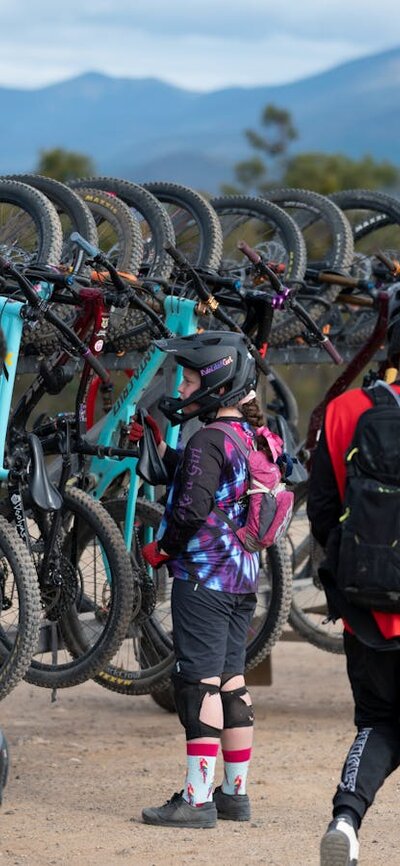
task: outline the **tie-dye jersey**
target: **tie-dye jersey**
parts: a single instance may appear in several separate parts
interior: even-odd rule
[[[206,426],[194,434],[179,457],[163,520],[158,533],[161,548],[170,554],[169,569],[174,577],[185,580],[196,579],[208,588],[233,593],[247,593],[256,591],[259,567],[259,555],[245,550],[228,524],[213,511],[214,504],[220,507],[239,527],[244,524],[247,512],[246,492],[249,481],[246,460],[233,443],[223,432]],[[251,426],[236,419],[224,418],[249,446],[255,437]]]

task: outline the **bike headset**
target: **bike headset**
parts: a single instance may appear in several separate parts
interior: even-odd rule
[[[220,407],[235,405],[249,393],[256,385],[256,367],[254,359],[248,351],[245,338],[241,334],[208,331],[201,334],[194,334],[183,337],[156,340],[155,345],[164,352],[175,355],[178,364],[196,371],[200,374],[200,387],[187,399],[168,397],[161,398],[158,405],[160,409],[173,425],[187,421],[196,416],[203,421],[212,418]],[[199,405],[190,412],[183,413],[183,409],[194,402]],[[224,393],[219,393],[222,387]]]

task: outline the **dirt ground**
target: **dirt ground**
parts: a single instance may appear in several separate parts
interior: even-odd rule
[[[1,705],[1,723],[9,738],[12,757],[11,772],[0,817],[0,864],[35,866],[165,866],[193,864],[212,866],[267,864],[271,866],[319,866],[319,839],[330,814],[330,803],[345,752],[353,737],[351,702],[342,657],[336,657],[305,644],[280,641],[272,656],[273,684],[251,689],[256,710],[256,739],[249,788],[252,804],[252,820],[248,825],[221,821],[213,831],[157,829],[140,824],[140,812],[143,805],[158,805],[182,785],[184,774],[183,738],[177,718],[160,709],[149,697],[131,698],[112,693],[91,682],[60,693],[52,705],[49,692],[21,683]],[[378,866],[399,862],[399,773],[389,779],[372,808],[361,835],[361,866]],[[218,763],[217,782],[222,772]]]

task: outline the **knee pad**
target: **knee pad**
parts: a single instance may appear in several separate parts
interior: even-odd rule
[[[240,671],[236,672],[222,673],[221,678],[221,687],[225,685],[229,680],[239,676],[242,677],[244,676],[243,671]]]
[[[175,699],[176,706],[179,718],[186,732],[186,739],[190,740],[202,737],[206,737],[219,738],[221,734],[221,729],[208,725],[200,720],[200,714],[203,701],[206,694],[216,694],[220,693],[220,687],[216,685],[200,682],[193,683],[186,681],[178,674],[173,674],[172,679],[174,687]]]
[[[224,729],[229,729],[239,727],[251,727],[254,723],[254,713],[253,706],[247,704],[242,697],[248,693],[246,685],[231,691],[225,691],[221,690],[221,697],[223,706],[224,722]]]

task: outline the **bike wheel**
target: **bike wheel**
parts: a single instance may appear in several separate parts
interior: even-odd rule
[[[306,243],[308,264],[310,267],[323,265],[328,270],[340,269],[341,272],[350,268],[353,260],[354,246],[351,227],[342,211],[327,198],[309,190],[286,188],[288,189],[271,189],[264,197],[283,208],[295,220],[302,232]],[[336,284],[321,284],[315,293],[314,289],[315,300],[304,300],[304,305],[311,316],[317,320],[324,315],[324,322],[326,317],[326,305],[333,303],[342,288]],[[286,325],[286,316],[284,320],[285,328],[281,330],[281,320],[278,315],[274,320],[271,339],[271,345],[283,345],[288,338],[299,334],[299,324],[295,317],[291,316]]]
[[[166,210],[151,193],[136,184],[123,180],[107,177],[91,177],[71,181],[70,185],[75,189],[84,188],[90,188],[112,193],[118,197],[132,209],[134,217],[138,220],[141,228],[144,246],[144,258],[142,264],[143,275],[168,279],[172,271],[173,263],[165,248],[168,243],[174,244],[175,238],[173,227]]]
[[[302,282],[306,267],[306,250],[302,233],[292,218],[275,204],[259,198],[242,196],[226,196],[211,201],[220,219],[224,238],[224,251],[220,270],[221,274],[243,278],[249,260],[238,250],[238,242],[243,240],[262,254],[269,260],[285,265],[285,283],[290,284]],[[269,341],[271,345],[283,345],[292,337],[298,335],[301,327],[296,319],[286,313],[274,312],[274,322]]]
[[[118,270],[134,276],[139,273],[143,257],[143,238],[139,222],[135,217],[131,208],[115,195],[88,187],[78,189],[79,193],[90,208],[95,219],[99,240],[99,245]],[[116,351],[125,351],[134,347],[138,350],[140,339],[139,334],[131,339],[128,337],[131,331],[136,329],[140,315],[136,309],[126,308],[121,315],[111,317],[107,333],[107,350]],[[148,347],[148,334],[144,341],[144,346]],[[158,303],[157,312],[161,312],[161,307]]]
[[[261,552],[260,561],[259,585],[257,593],[257,606],[249,630],[246,654],[246,671],[250,670],[256,666],[271,653],[272,649],[279,639],[287,622],[291,605],[292,593],[292,574],[288,546],[284,537],[275,545]]]
[[[96,676],[96,682],[110,690],[124,694],[135,695],[147,694],[156,686],[167,685],[174,663],[174,657],[171,634],[172,630],[170,603],[171,582],[166,567],[156,570],[151,572],[147,593],[140,588],[138,598],[138,610],[134,611],[122,645],[106,667]],[[135,522],[136,529],[132,552],[133,567],[137,572],[137,563],[141,557],[139,547],[148,540],[148,532],[158,529],[164,509],[158,504],[139,498],[136,503]],[[105,502],[105,507],[122,530],[125,521],[126,502],[122,498]],[[139,583],[148,576],[144,569],[140,572]]]
[[[342,209],[352,228],[354,240],[355,252],[351,273],[354,277],[371,281],[384,289],[386,283],[390,284],[393,280],[389,272],[384,269],[375,254],[379,249],[397,261],[400,257],[400,201],[392,196],[375,191],[357,189],[355,190],[345,190],[332,194],[329,198]],[[363,311],[347,306],[348,313],[341,336],[346,345],[358,345],[364,342],[373,331],[377,314],[375,310]]]
[[[152,182],[141,185],[155,196],[164,206],[167,210],[175,232],[176,245],[189,261],[196,266],[213,270],[217,270],[221,261],[223,249],[223,241],[221,225],[215,211],[205,198],[190,188],[178,184],[166,182]]]
[[[115,195],[88,187],[80,187],[77,192],[90,211],[95,222],[98,236],[98,245],[118,270],[135,275],[139,272],[143,256],[143,240],[141,230],[138,222],[133,215],[131,209],[120,199]]]
[[[292,219],[276,205],[255,197],[245,196],[225,196],[212,199],[211,204],[217,213],[221,223],[223,236],[223,251],[221,270],[224,274],[237,272],[248,265],[248,261],[237,247],[238,241],[243,240],[263,254],[269,260],[285,264],[285,281],[295,282],[303,280],[307,261],[304,241],[301,233]]]
[[[88,271],[85,265],[85,254],[78,246],[70,243],[70,236],[73,231],[77,231],[90,243],[96,245],[98,241],[96,225],[89,209],[78,195],[71,189],[64,184],[50,178],[32,174],[24,174],[11,176],[33,187],[38,190],[48,198],[56,208],[61,224],[63,236],[63,243],[59,264],[69,269],[75,274],[82,273],[86,275]],[[28,329],[24,330],[22,342],[23,350],[28,353],[52,354],[59,346],[60,332],[45,320],[41,320],[35,324],[34,334]],[[77,314],[74,309],[61,304],[54,304],[52,309],[72,328]]]
[[[320,649],[339,654],[344,652],[343,645],[343,628],[341,619],[335,623],[327,622],[328,613],[325,594],[318,576],[318,568],[321,557],[320,550],[311,536],[308,518],[306,513],[307,493],[306,483],[296,493],[293,517],[288,532],[288,541],[291,552],[293,579],[293,598],[289,618],[289,622],[293,629],[297,632],[307,641]]]
[[[53,564],[43,560],[46,537],[49,531],[48,516],[31,510],[28,522],[34,563],[38,574],[42,609],[39,638],[32,661],[25,678],[31,683],[47,688],[62,688],[76,685],[95,676],[113,654],[123,639],[131,617],[133,598],[133,585],[130,561],[118,529],[101,505],[81,490],[70,487],[63,497],[61,530],[56,551],[57,557]]]
[[[147,618],[141,615],[132,621],[132,627],[127,637],[119,658],[115,658],[96,680],[109,689],[127,694],[142,694],[169,688],[169,677],[174,664],[170,602],[171,581],[165,568],[157,570],[156,598],[153,611]],[[284,540],[264,553],[262,557],[257,605],[250,629],[246,657],[246,670],[253,668],[268,655],[279,638],[288,618],[291,599],[291,578],[290,563],[286,545]],[[149,528],[157,529],[163,513],[162,506],[138,498],[136,512],[140,534]],[[119,525],[123,524],[126,503],[121,499],[107,502],[106,507]]]
[[[24,676],[29,666],[38,641],[40,616],[40,597],[36,574],[26,547],[19,538],[14,528],[8,524],[4,517],[0,516],[0,700],[7,696]]]
[[[80,196],[64,184],[49,177],[26,173],[18,175],[12,175],[10,179],[19,180],[38,190],[46,196],[56,208],[61,224],[63,235],[63,243],[61,257],[59,263],[71,269],[71,273],[79,273],[84,270],[85,254],[77,245],[70,242],[70,234],[74,231],[79,232],[90,244],[97,245],[98,239],[95,221],[89,209]]]
[[[2,255],[9,259],[15,264],[26,266],[34,264],[59,264],[62,250],[62,230],[60,221],[56,210],[47,197],[37,190],[21,182],[0,178],[0,251]]]
[[[336,205],[332,208],[332,201],[324,196],[312,191],[294,188],[270,189],[264,196],[268,201],[273,202],[288,211],[301,229],[306,243],[308,264],[311,266],[314,261],[322,262],[327,269],[344,269],[351,266],[354,252],[352,231],[349,224],[340,208]],[[334,298],[339,291],[338,287],[323,287],[325,298]]]

